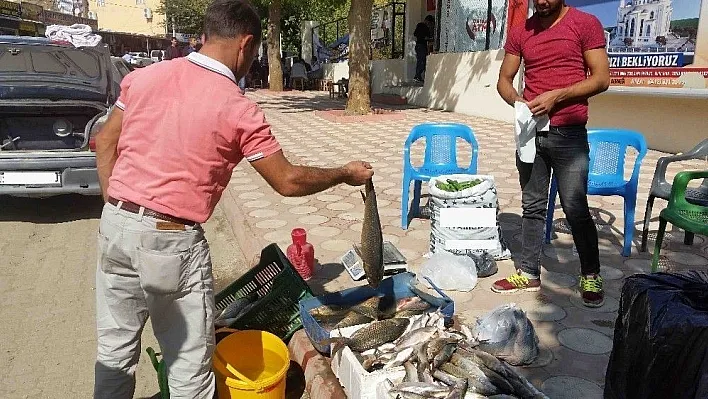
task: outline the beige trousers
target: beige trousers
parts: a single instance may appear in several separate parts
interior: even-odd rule
[[[96,279],[96,304],[98,347],[95,374],[95,398],[132,399],[135,388],[135,371],[141,352],[141,334],[149,315],[167,367],[170,393],[171,398],[213,398],[215,390],[214,376],[211,367],[211,359],[214,348],[214,300],[212,267],[208,245],[201,226],[184,226],[184,230],[160,230],[156,228],[157,219],[130,213],[107,203],[103,209],[98,237],[98,257]]]

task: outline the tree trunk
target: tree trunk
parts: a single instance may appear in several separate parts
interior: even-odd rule
[[[348,16],[349,32],[349,95],[346,108],[345,113],[349,115],[362,115],[367,114],[371,111],[370,98],[370,72],[369,68],[371,41],[371,16],[373,4],[373,0],[352,0]]]
[[[269,77],[269,85],[271,91],[283,91],[283,74],[281,61],[280,46],[281,0],[272,0],[269,7],[269,18],[267,28],[267,37]]]

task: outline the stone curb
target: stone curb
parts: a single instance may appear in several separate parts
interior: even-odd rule
[[[311,399],[346,399],[347,397],[332,370],[330,366],[330,360],[319,353],[312,345],[307,335],[304,330],[299,330],[293,336],[288,346],[289,348],[291,359],[299,364],[302,368],[304,372],[306,384],[306,389]]]

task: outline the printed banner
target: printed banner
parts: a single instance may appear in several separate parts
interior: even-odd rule
[[[20,4],[12,2],[5,0],[0,0],[0,15],[15,17],[19,18],[21,15]]]
[[[380,40],[388,37],[391,28],[392,12],[392,7],[384,7],[386,8],[376,9],[372,11],[371,23],[371,37],[372,41],[376,40]]]
[[[481,51],[486,50],[487,34],[489,34],[489,49],[498,49],[502,47],[506,30],[507,16],[507,0],[492,0],[491,15],[490,19],[488,0],[443,0],[443,5],[440,14],[440,52],[458,52]],[[486,31],[489,25],[489,32]]]
[[[693,68],[688,67],[684,68],[633,68],[629,69],[613,68],[610,70],[611,80],[611,85],[618,86],[624,86],[666,88],[703,88],[708,87],[708,68]]]
[[[664,0],[658,1],[636,0],[613,0],[609,1],[587,0],[567,0],[568,4],[598,17],[604,27],[611,72],[611,85],[618,86],[680,88],[708,88],[708,80],[705,75],[708,70],[708,26],[704,26],[699,34],[699,22],[701,7],[706,7],[708,4],[701,4],[701,0]]]
[[[35,4],[25,2],[21,4],[21,8],[22,18],[35,21],[38,21],[43,11],[43,7]]]

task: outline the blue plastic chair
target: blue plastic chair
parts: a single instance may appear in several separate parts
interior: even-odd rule
[[[635,131],[615,129],[590,129],[587,134],[590,147],[590,160],[588,182],[588,194],[605,196],[618,195],[624,197],[624,243],[622,255],[626,257],[630,255],[635,226],[634,225],[638,181],[641,163],[647,151],[647,145],[643,135]],[[557,192],[557,181],[553,175],[549,196],[546,223],[546,243],[550,243],[553,225],[553,217]],[[627,182],[624,178],[624,169],[626,149],[630,146],[638,151],[631,177]]]
[[[418,216],[419,212],[419,205],[421,194],[421,186],[423,181],[428,181],[433,177],[448,174],[477,174],[478,145],[473,131],[468,125],[449,123],[432,124],[428,123],[415,126],[409,135],[404,146],[404,163],[402,205],[402,228],[407,230],[409,219],[409,193],[411,180],[415,182],[413,203],[410,217]],[[472,155],[470,165],[466,168],[460,168],[457,163],[456,144],[456,138],[461,138],[472,146]],[[410,158],[410,146],[420,138],[426,138],[426,145],[423,165],[419,168],[413,167]]]

